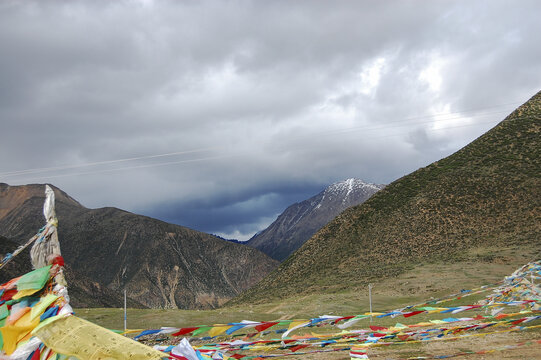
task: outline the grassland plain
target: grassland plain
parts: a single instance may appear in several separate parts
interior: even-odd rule
[[[307,319],[325,314],[336,315],[353,315],[367,312],[369,308],[367,289],[358,289],[358,291],[346,291],[327,294],[294,296],[284,301],[276,300],[252,305],[231,307],[214,310],[178,310],[128,309],[128,329],[143,329],[158,328],[162,326],[183,327],[240,321],[244,319],[266,321],[280,319]],[[469,263],[449,265],[428,263],[405,272],[394,278],[389,278],[375,284],[373,291],[373,303],[374,311],[385,311],[441,297],[467,289],[497,283],[516,269],[511,264],[494,262],[488,265],[478,261],[470,261]],[[478,338],[466,338],[450,341],[439,341],[374,348],[369,349],[370,359],[401,359],[417,356],[431,356],[450,355],[462,352],[499,349],[505,346],[514,346],[520,342],[541,339],[541,332],[537,330],[512,333],[496,334]],[[119,329],[123,327],[123,309],[77,309],[77,315],[109,328]],[[535,344],[510,350],[478,355],[469,355],[467,359],[540,359],[541,345]],[[385,326],[393,326],[397,322],[409,324],[448,317],[448,314],[430,315],[421,314],[408,319],[400,318],[367,319],[358,323],[353,329],[366,328],[370,325]],[[340,352],[286,356],[292,359],[318,360],[349,359],[347,350]],[[490,293],[488,292],[445,303],[445,307],[475,303]],[[310,330],[320,334],[338,332],[336,327],[324,327]],[[507,258],[514,252],[514,248],[503,248],[500,255]],[[465,312],[461,316],[473,316],[486,312]],[[468,281],[464,282],[457,273],[467,275]],[[277,334],[269,334],[263,338],[277,338]],[[224,337],[219,340],[233,340],[238,338]],[[303,334],[307,331],[299,330],[295,334]],[[177,338],[169,340],[174,343],[181,339]],[[540,325],[540,320],[529,325]],[[487,257],[491,254],[481,254],[480,257]],[[434,277],[434,273],[439,273],[438,277]]]
[[[266,302],[230,306],[212,310],[141,309],[128,309],[128,328],[135,329],[158,328],[162,326],[185,327],[206,324],[217,324],[243,320],[266,321],[278,319],[306,319],[326,314],[343,316],[361,314],[369,311],[368,289],[363,286],[337,292],[328,293],[295,295],[283,300],[277,299],[270,299]],[[496,284],[519,267],[529,261],[526,257],[510,261],[514,248],[504,248],[499,252],[506,263],[485,263],[474,259],[470,261],[452,264],[436,263],[421,264],[392,278],[387,278],[373,284],[372,293],[373,310],[376,312],[390,310],[457,293],[464,289],[472,289],[485,285]],[[113,329],[123,329],[123,310],[116,308],[85,308],[76,310],[76,314],[105,327]],[[483,295],[473,298],[467,298],[470,302],[479,300]]]
[[[512,347],[523,342],[535,342],[529,345],[485,354],[470,354],[467,359],[540,359],[541,345],[534,341],[541,339],[541,333],[538,329],[532,330],[508,333],[498,333],[480,337],[465,337],[452,340],[435,341],[380,347],[372,347],[367,350],[371,359],[399,359],[451,355],[461,352],[469,352],[501,350],[505,347]],[[192,324],[209,324],[220,318],[222,322],[237,321],[246,317],[247,313],[243,312],[208,310],[199,311],[191,310],[169,310],[141,309],[143,310],[129,310],[128,319],[129,324],[135,323],[145,325],[159,322],[164,326],[179,326],[179,323]],[[122,309],[85,309],[78,311],[78,315],[102,324],[111,324],[118,325],[122,320]],[[283,358],[294,359],[314,360],[335,359],[349,359],[348,350],[328,353],[289,355]],[[399,321],[405,324],[430,320],[428,316],[420,315],[409,320],[401,319],[374,319],[372,323],[366,320],[354,328],[365,328],[369,325],[390,326]],[[271,314],[265,312],[259,313],[253,311],[248,314],[262,320],[271,320],[277,318]],[[310,329],[310,331],[320,334],[339,332],[337,328]],[[150,341],[149,345],[166,343],[175,344],[179,342],[181,338],[172,338],[164,342]],[[214,341],[231,341],[240,338],[228,337],[220,337]],[[262,352],[249,352],[242,352],[246,355],[266,354]],[[278,336],[274,334],[261,337],[264,339],[277,338]],[[274,350],[267,353],[278,354],[288,351]],[[306,334],[306,331],[297,331],[299,335]],[[527,325],[541,325],[540,321]],[[195,339],[194,344],[204,344]],[[449,306],[459,304],[450,302]],[[431,319],[444,316],[440,315]],[[463,316],[475,316],[470,314]],[[344,345],[338,348],[348,347]]]

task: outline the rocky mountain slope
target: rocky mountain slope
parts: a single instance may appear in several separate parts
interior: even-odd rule
[[[114,208],[88,209],[54,186],[56,200],[56,210],[59,221],[59,240],[67,266],[102,286],[112,290],[127,290],[128,296],[148,307],[185,308],[201,308],[216,307],[256,283],[276,267],[277,262],[255,249],[245,246],[224,241],[211,235]],[[0,183],[0,234],[14,241],[21,243],[34,235],[44,222],[42,211],[44,196],[44,185],[11,186]]]
[[[124,298],[122,293],[108,288],[76,271],[67,264],[65,270],[66,278],[69,285],[70,304],[75,308],[96,307],[114,307],[119,308],[124,306]],[[27,249],[0,270],[0,283],[5,283],[11,279],[19,276],[32,270],[30,259],[29,249]],[[4,237],[0,236],[0,256],[3,257],[6,253],[11,253],[17,248],[17,244]],[[130,308],[147,308],[144,305],[128,297],[126,305]]]
[[[365,183],[361,180],[352,178],[329,186],[323,191],[309,199],[289,206],[270,226],[250,239],[246,244],[258,249],[277,260],[282,261],[306,242],[309,238],[346,208],[362,203],[385,186]]]
[[[347,209],[317,233],[267,278],[235,300],[234,303],[266,301],[270,298],[284,298],[296,295],[343,291],[396,276],[421,264],[436,263],[449,266],[458,262],[475,263],[512,262],[514,257],[533,260],[541,257],[541,146],[540,142],[541,114],[541,91],[516,110],[494,128],[454,154],[395,181],[361,205]],[[501,256],[504,247],[509,257]]]

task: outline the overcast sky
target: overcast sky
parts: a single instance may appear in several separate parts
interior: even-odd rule
[[[271,223],[287,206],[313,196],[331,183],[353,177],[376,183],[387,183],[452,153],[487,131],[541,88],[541,49],[539,45],[541,1],[441,1],[74,1],[0,1],[0,181],[12,185],[47,182],[56,185],[88,207],[114,206],[229,238],[246,239]]]

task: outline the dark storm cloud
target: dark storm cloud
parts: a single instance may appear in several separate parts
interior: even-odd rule
[[[311,197],[323,190],[324,186],[304,185],[295,183],[290,185],[281,185],[275,186],[271,189],[256,189],[251,193],[245,193],[240,196],[228,196],[224,194],[221,198],[203,199],[180,204],[176,202],[162,202],[159,207],[145,209],[147,214],[170,222],[181,224],[194,229],[204,229],[208,232],[222,236],[236,236],[256,233],[273,221],[281,212],[294,203],[299,202]]]
[[[205,231],[246,238],[269,223],[275,215],[290,204],[316,194],[328,183],[353,177],[383,184],[451,153],[480,135],[538,90],[541,71],[541,48],[536,46],[541,28],[537,16],[541,7],[537,1],[294,1],[200,1],[188,2],[166,1],[5,1],[0,4],[0,122],[0,181],[11,183],[52,182],[88,206],[117,206],[187,225]],[[15,174],[11,171],[67,166],[77,167]],[[128,158],[134,160],[103,163]]]

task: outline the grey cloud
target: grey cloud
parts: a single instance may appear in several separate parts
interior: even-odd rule
[[[313,195],[326,184],[354,176],[377,183],[386,183],[457,150],[504,117],[504,113],[487,114],[486,107],[524,100],[540,89],[541,51],[536,44],[541,27],[536,16],[541,6],[535,1],[391,1],[341,1],[257,2],[95,1],[8,1],[0,4],[0,119],[3,130],[0,134],[0,181],[11,183],[52,182],[88,206],[116,206],[223,234],[249,234],[291,203]],[[184,151],[199,150],[191,153],[6,177],[8,171],[89,163]],[[442,129],[434,113],[478,109],[466,118],[449,121],[449,129]],[[495,110],[511,109],[519,103]]]

